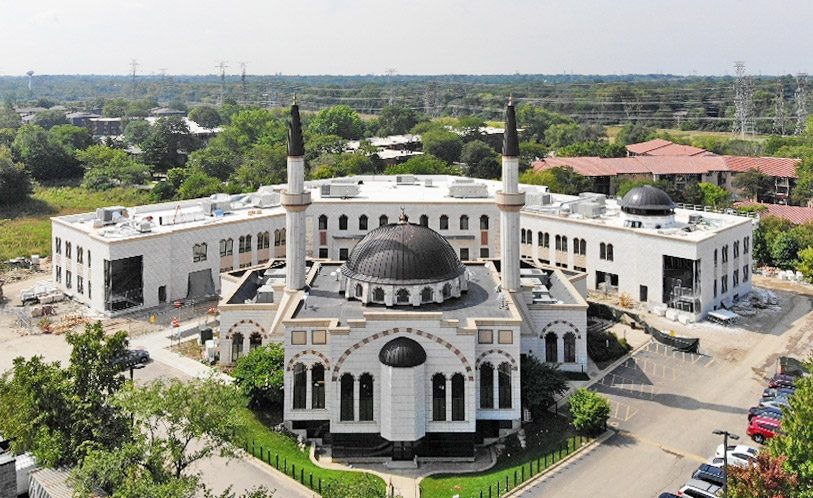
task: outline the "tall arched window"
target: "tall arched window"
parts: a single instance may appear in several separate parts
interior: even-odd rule
[[[281,241],[280,244],[281,246],[285,246],[286,244],[286,229],[284,228],[280,230],[280,237]]]
[[[351,374],[345,374],[341,377],[340,384],[340,421],[350,421],[354,420],[354,380]]]
[[[562,236],[561,243],[562,247],[561,248],[562,251],[567,252],[568,248],[568,240],[566,236]]]
[[[381,215],[379,218],[379,226],[384,226],[388,224],[388,217],[385,215]]]
[[[275,247],[279,247],[281,243],[281,235],[280,230],[275,230],[274,233],[274,245]]]
[[[365,215],[361,215],[358,220],[359,230],[367,230],[368,228],[368,217]]]
[[[439,225],[439,229],[442,230],[448,230],[449,226],[449,220],[447,215],[441,215]]]
[[[549,363],[554,363],[558,362],[558,346],[557,344],[558,340],[557,335],[553,332],[548,332],[545,337],[545,361]]]
[[[544,236],[543,232],[538,232],[537,237],[538,235],[538,241],[537,239],[538,245],[538,247],[544,247]]]
[[[379,287],[376,287],[373,291],[373,301],[379,302],[383,302],[384,300],[384,296],[385,294],[383,288]]]
[[[312,395],[312,409],[325,409],[325,367],[320,363],[316,363],[311,369]]]
[[[613,246],[612,244],[608,244],[607,247],[607,260],[609,261],[613,261],[614,259],[614,255]]]
[[[579,243],[580,239],[576,238],[574,238],[573,247],[573,253],[575,254],[579,254]]]
[[[374,412],[374,401],[373,378],[368,372],[360,376],[359,395],[359,421],[372,421]]]
[[[460,230],[468,230],[469,228],[469,217],[466,215],[462,215],[460,218]]]
[[[262,346],[262,336],[259,332],[255,332],[250,335],[249,341],[250,351],[252,351]]]
[[[465,397],[464,378],[462,374],[457,373],[452,376],[451,382],[452,396],[452,421],[461,421],[465,419]]]
[[[550,246],[550,234],[546,232],[545,234],[544,232],[544,247],[549,248]]]
[[[558,252],[558,250],[562,250],[561,240],[561,236],[557,235],[556,234],[555,241],[555,248]]]
[[[348,222],[348,218],[346,215],[342,214],[339,218],[339,230],[347,230]]]
[[[499,408],[503,409],[506,408],[512,408],[511,376],[511,366],[509,362],[505,362],[500,365],[498,370],[499,378]]]
[[[480,408],[488,409],[493,408],[493,366],[489,363],[485,363],[480,366]]]
[[[486,215],[482,215],[480,218],[480,229],[483,230],[488,230],[489,228],[489,217]]]
[[[605,260],[606,258],[606,244],[603,242],[601,242],[600,245],[600,259]]]
[[[584,256],[585,254],[586,256],[586,241],[585,239],[581,239],[580,242],[580,246],[579,253]]]
[[[328,217],[324,214],[319,216],[318,221],[319,230],[327,230],[328,228]]]
[[[576,359],[576,336],[571,332],[569,332],[564,335],[564,363],[575,363]]]
[[[242,356],[243,348],[243,343],[244,339],[243,334],[237,333],[232,336],[232,362],[237,362],[238,358]]]
[[[526,231],[525,229],[521,229],[521,244],[525,244],[526,242]]]
[[[429,219],[427,215],[424,214],[420,216],[419,221],[420,226],[427,227],[428,227]]]
[[[430,287],[426,287],[422,289],[421,296],[421,301],[425,303],[428,302],[432,302],[433,300],[433,289]]]
[[[355,297],[360,298],[362,297],[363,293],[363,288],[361,284],[356,284],[355,287]]]
[[[302,409],[306,408],[306,378],[307,374],[305,365],[298,363],[293,367],[293,409]]]
[[[437,373],[432,378],[433,417],[432,421],[446,421],[446,379],[443,374]]]
[[[404,288],[400,288],[396,293],[396,302],[399,304],[408,304],[410,300],[410,294],[408,290]]]

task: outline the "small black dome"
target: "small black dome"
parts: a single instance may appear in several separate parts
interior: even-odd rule
[[[379,354],[379,359],[381,363],[388,366],[402,368],[408,368],[418,366],[424,363],[427,357],[425,350],[419,343],[412,339],[405,337],[399,337],[392,340],[382,347]]]
[[[458,258],[454,249],[444,237],[430,228],[416,224],[403,222],[381,226],[371,231],[355,246],[341,270],[346,277],[365,282],[398,285],[422,284],[439,282],[461,276],[465,271],[465,267]]]
[[[634,214],[667,214],[673,210],[675,205],[671,198],[662,190],[650,185],[644,185],[632,189],[623,197],[620,203],[620,207],[626,212]]]

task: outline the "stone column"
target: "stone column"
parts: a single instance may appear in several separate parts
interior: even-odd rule
[[[309,366],[311,367],[306,368],[306,409],[313,409],[312,402],[312,369],[313,365]]]
[[[360,419],[359,415],[360,411],[360,376],[354,378],[353,387],[353,392],[354,396],[353,401],[354,408],[353,419],[355,421],[359,421]]]
[[[499,365],[495,365],[493,369],[493,409],[499,409]]]
[[[452,420],[451,412],[452,406],[452,401],[451,376],[447,376],[445,380],[446,408],[447,406],[446,412],[446,416],[445,420],[448,421]]]

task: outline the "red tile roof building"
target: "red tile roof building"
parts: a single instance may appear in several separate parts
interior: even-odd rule
[[[779,218],[786,219],[795,224],[801,224],[813,222],[813,208],[800,206],[791,206],[780,204],[772,204],[758,203],[749,201],[735,203],[735,207],[739,208],[751,206],[764,206],[768,210],[759,212],[761,217],[773,216]]]
[[[650,141],[633,144],[626,146],[629,156],[697,156],[712,155],[714,154],[704,149],[687,145],[677,144],[668,140],[660,139],[655,139]]]

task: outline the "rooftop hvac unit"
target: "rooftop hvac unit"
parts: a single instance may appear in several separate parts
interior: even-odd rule
[[[597,218],[602,214],[603,210],[603,206],[598,203],[590,201],[591,202],[582,202],[575,204],[574,208],[576,213],[580,214],[586,218]]]
[[[455,181],[449,188],[449,195],[454,198],[484,198],[488,197],[488,190],[486,185],[481,183]]]
[[[414,185],[417,181],[414,175],[397,175],[396,178],[396,183],[399,185]]]
[[[603,206],[605,205],[606,197],[605,195],[600,193],[586,192],[579,193],[579,197],[583,199],[587,199],[600,205]]]
[[[231,210],[231,196],[227,194],[213,194],[207,199],[203,199],[200,203],[202,211],[204,215],[212,216],[219,212],[223,213]]]
[[[280,197],[279,193],[275,192],[260,191],[251,195],[251,201],[253,206],[256,207],[265,208],[280,205]]]
[[[543,206],[551,204],[551,196],[549,193],[533,192],[526,192],[526,205],[531,206]]]
[[[113,207],[108,207],[98,208],[96,211],[96,216],[97,220],[101,221],[103,225],[114,224],[120,222],[123,218],[127,218],[128,216],[126,209],[121,206],[115,206]]]
[[[151,232],[152,227],[152,223],[151,222],[146,220],[142,220],[137,224],[137,228],[140,233],[147,233]]]
[[[357,184],[332,183],[321,186],[321,197],[339,197],[343,198],[350,197],[355,197],[359,195],[360,189]]]
[[[697,224],[701,223],[703,219],[702,215],[698,214],[690,214],[689,217],[689,223],[694,225]]]
[[[425,179],[425,186],[428,187],[432,187],[433,185],[433,180],[431,179]]]

